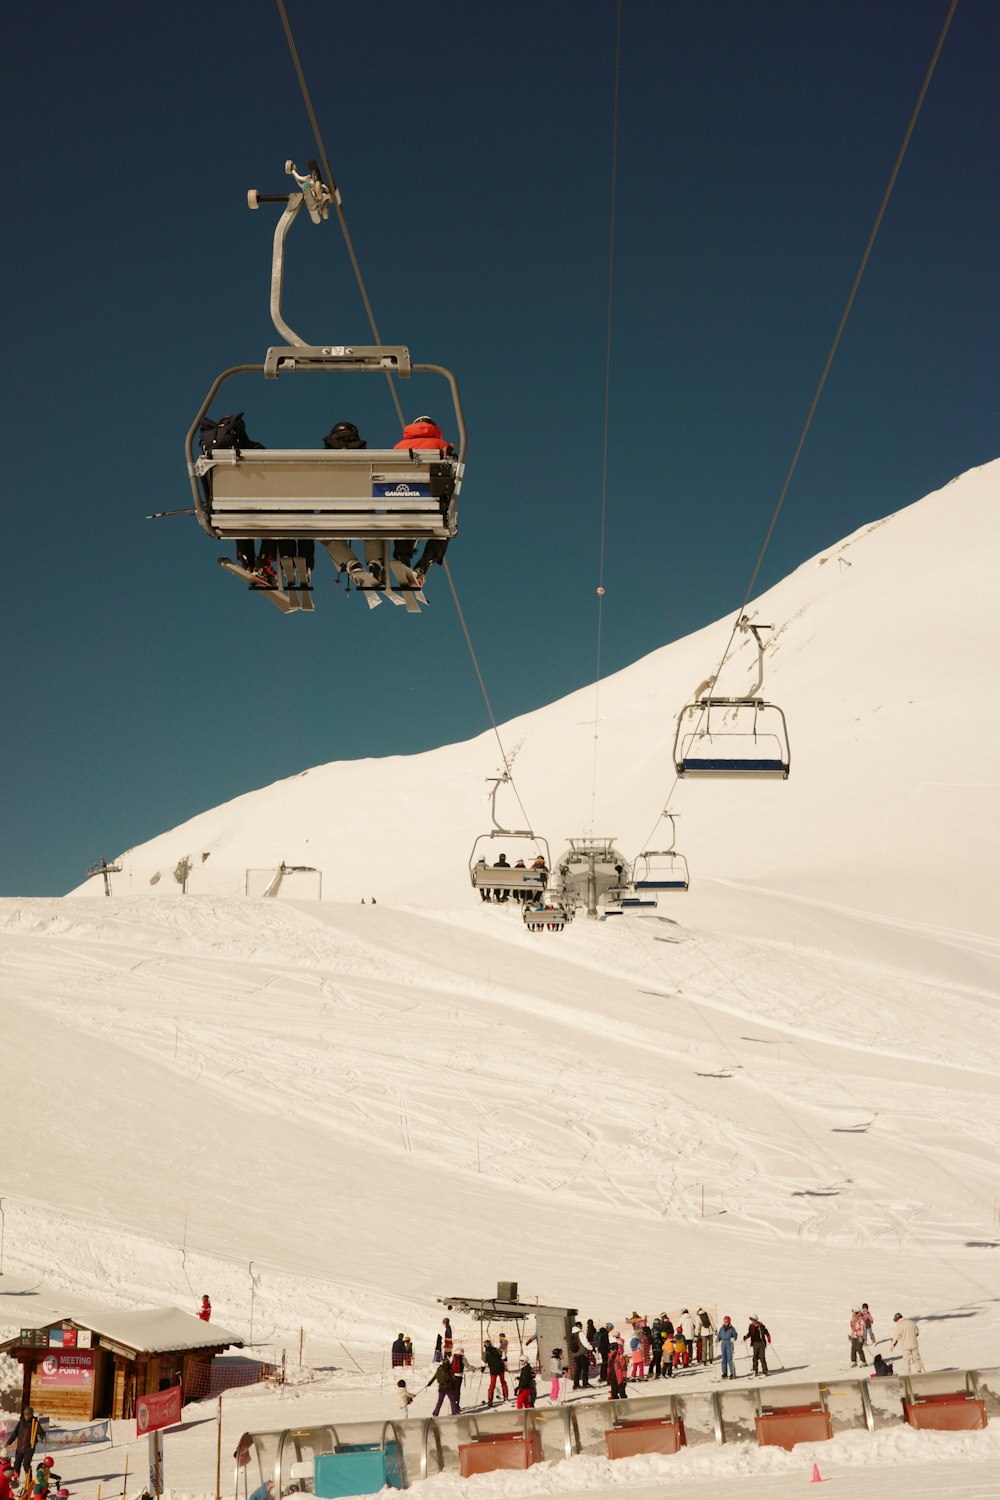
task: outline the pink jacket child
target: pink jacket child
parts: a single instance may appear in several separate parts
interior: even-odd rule
[[[851,1362],[852,1366],[858,1363],[865,1365],[864,1347],[865,1331],[866,1326],[862,1312],[856,1308],[852,1314],[850,1321],[850,1334]]]

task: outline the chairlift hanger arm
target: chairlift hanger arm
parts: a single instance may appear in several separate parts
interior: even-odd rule
[[[747,696],[753,699],[760,691],[763,683],[764,671],[764,645],[760,631],[765,630],[773,630],[773,625],[759,625],[751,622],[744,614],[738,622],[740,630],[752,633],[756,643],[758,656],[757,669],[757,679]]]
[[[249,206],[255,209],[260,202],[285,202],[286,206],[275,228],[272,251],[270,314],[275,327],[292,348],[269,350],[265,363],[265,377],[275,379],[280,369],[328,367],[336,354],[338,368],[352,370],[377,370],[408,378],[413,370],[440,375],[449,383],[457,426],[459,462],[464,464],[467,450],[467,432],[461,399],[455,375],[445,367],[434,364],[411,365],[408,350],[402,346],[357,346],[352,350],[336,346],[309,346],[285,321],[281,312],[286,236],[304,202],[316,223],[328,217],[330,203],[341,204],[339,191],[323,183],[317,163],[310,161],[310,174],[299,174],[290,160],[285,171],[294,178],[302,191],[283,195],[264,196],[253,190],[248,194]],[[361,362],[351,363],[352,356]]]

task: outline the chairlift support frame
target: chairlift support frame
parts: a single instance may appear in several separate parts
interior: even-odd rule
[[[264,195],[252,189],[247,196],[250,209],[272,202],[286,204],[274,232],[270,292],[270,315],[276,329],[288,343],[268,348],[264,362],[237,364],[225,370],[214,380],[185,437],[185,455],[197,521],[208,534],[223,539],[304,537],[326,540],[448,539],[458,533],[456,512],[467,448],[467,434],[458,382],[452,372],[439,364],[411,362],[408,348],[401,345],[311,345],[290,327],[281,311],[287,233],[304,205],[317,225],[328,219],[331,203],[340,204],[339,190],[327,188],[314,161],[302,175],[289,160],[284,168],[300,189],[284,195]],[[407,380],[414,373],[437,374],[449,384],[458,436],[457,456],[425,450],[370,449],[360,450],[217,450],[211,457],[197,456],[194,448],[201,424],[225,381],[242,373],[258,373],[270,380],[295,371],[382,373]]]
[[[680,778],[751,779],[787,779],[790,771],[790,751],[786,719],[783,710],[760,696],[764,672],[764,645],[760,631],[773,629],[773,625],[757,625],[743,615],[738,623],[740,629],[753,635],[757,648],[757,677],[749,692],[742,696],[705,695],[682,709],[678,717],[673,756],[676,775]],[[688,749],[699,739],[712,738],[711,715],[713,710],[752,711],[752,724],[749,732],[727,727],[713,732],[717,741],[750,737],[755,744],[763,738],[776,742],[778,755],[730,757],[692,756]],[[685,715],[698,715],[694,729],[684,730]],[[762,732],[759,727],[761,715],[766,715],[773,726]]]
[[[555,873],[560,878],[557,893],[565,906],[585,905],[589,917],[596,918],[605,910],[611,893],[622,890],[630,881],[630,865],[615,845],[613,838],[590,836],[569,838],[569,847],[559,858]],[[597,871],[597,865],[621,866],[621,876],[616,875],[613,884],[601,886],[601,880],[607,877]],[[571,878],[580,880],[586,875],[586,895],[577,895],[566,882]],[[571,877],[568,870],[575,865],[584,867]]]

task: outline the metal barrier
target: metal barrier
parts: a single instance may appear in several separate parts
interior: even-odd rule
[[[247,1434],[238,1447],[234,1487],[235,1500],[247,1500],[252,1491],[270,1482],[275,1500],[291,1492],[314,1493],[314,1466],[316,1458],[336,1453],[339,1448],[370,1443],[384,1448],[388,1439],[398,1443],[409,1475],[423,1480],[444,1469],[444,1457],[438,1424],[433,1417],[418,1420],[351,1422]],[[256,1483],[251,1484],[251,1470],[256,1459]]]
[[[932,1425],[954,1430],[986,1425],[990,1418],[1000,1421],[1000,1367],[983,1370],[936,1371],[920,1375],[867,1378],[843,1377],[837,1380],[748,1386],[726,1384],[724,1391],[679,1391],[615,1401],[599,1400],[541,1406],[526,1410],[503,1407],[438,1419],[351,1422],[246,1434],[239,1447],[234,1488],[235,1500],[247,1500],[253,1489],[272,1481],[272,1500],[280,1500],[291,1491],[314,1493],[312,1475],[315,1457],[336,1452],[338,1447],[366,1443],[384,1446],[388,1435],[401,1446],[409,1476],[423,1480],[446,1469],[459,1468],[461,1447],[513,1438],[532,1449],[532,1461],[563,1462],[580,1453],[605,1454],[607,1431],[644,1423],[682,1426],[687,1446],[758,1443],[759,1418],[783,1414],[823,1416],[830,1435],[862,1428],[871,1433],[902,1425],[914,1409],[926,1414],[913,1425]],[[810,1441],[827,1434],[817,1432],[793,1440]]]

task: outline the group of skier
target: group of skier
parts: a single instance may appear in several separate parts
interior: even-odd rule
[[[528,885],[512,888],[501,885],[495,887],[489,886],[486,872],[487,866],[485,858],[480,858],[476,866],[478,888],[483,901],[506,902],[510,897],[516,902],[528,902],[537,894],[536,890]],[[525,859],[519,858],[512,867],[505,853],[501,853],[491,868],[506,872],[512,870],[527,870]],[[534,859],[530,867],[533,876],[542,880],[543,888],[548,879],[548,870],[544,856],[540,854]]]
[[[666,1312],[650,1321],[634,1311],[625,1321],[631,1332],[627,1335],[618,1334],[610,1322],[597,1326],[593,1319],[575,1324],[569,1336],[567,1374],[572,1376],[573,1389],[588,1388],[592,1372],[599,1383],[610,1383],[614,1396],[616,1386],[624,1387],[625,1380],[655,1380],[672,1377],[675,1371],[696,1364],[711,1364],[714,1357],[715,1324],[709,1312],[700,1306],[693,1312],[684,1307],[675,1324]]]
[[[256,576],[268,588],[278,587],[276,559],[279,552],[302,557],[310,575],[314,564],[315,544],[311,539],[262,539],[258,550],[252,537],[236,541],[236,559],[240,567]],[[382,586],[381,543],[368,540],[364,543],[365,559],[363,564],[348,541],[332,540],[326,546],[335,563],[357,586]],[[435,451],[450,455],[455,451],[433,420],[424,414],[405,426],[401,440],[394,445],[394,450]],[[413,564],[416,542],[395,538],[392,549],[392,558],[413,573],[419,586],[434,563],[443,563],[447,540],[431,538],[426,541],[420,560]],[[226,425],[231,419],[214,424],[207,418],[203,425],[203,451],[209,455],[217,448],[239,446],[257,449],[263,446],[244,437],[235,440],[230,436]],[[339,421],[322,440],[327,450],[364,450],[367,446],[356,425],[348,421]]]
[[[693,1313],[685,1307],[674,1323],[666,1312],[650,1320],[634,1311],[624,1322],[627,1333],[617,1332],[613,1323],[575,1322],[569,1333],[566,1348],[555,1347],[548,1358],[549,1400],[559,1402],[571,1379],[573,1390],[589,1389],[593,1385],[608,1385],[610,1399],[625,1399],[627,1384],[668,1379],[688,1367],[714,1364],[716,1342],[721,1356],[721,1379],[736,1379],[735,1358],[739,1342],[748,1346],[753,1376],[769,1376],[767,1355],[772,1335],[757,1314],[751,1316],[742,1339],[728,1314],[717,1327],[711,1313],[700,1305]],[[489,1336],[483,1340],[481,1364],[467,1358],[464,1347],[455,1343],[449,1319],[445,1319],[434,1350],[434,1372],[424,1389],[437,1386],[436,1417],[447,1399],[453,1415],[460,1411],[463,1382],[469,1372],[489,1373],[486,1406],[510,1400],[507,1335],[501,1334],[495,1344]],[[872,1377],[892,1375],[895,1354],[905,1358],[906,1374],[924,1371],[918,1347],[919,1331],[915,1320],[895,1313],[893,1343],[888,1354],[874,1353]],[[867,1366],[863,1347],[876,1344],[873,1316],[867,1302],[853,1311],[850,1324],[851,1362]],[[513,1389],[518,1407],[533,1406],[537,1398],[536,1365],[524,1357]],[[400,1407],[405,1411],[414,1398],[402,1379],[397,1384]],[[402,1333],[393,1345],[393,1364],[413,1362],[402,1358]]]

